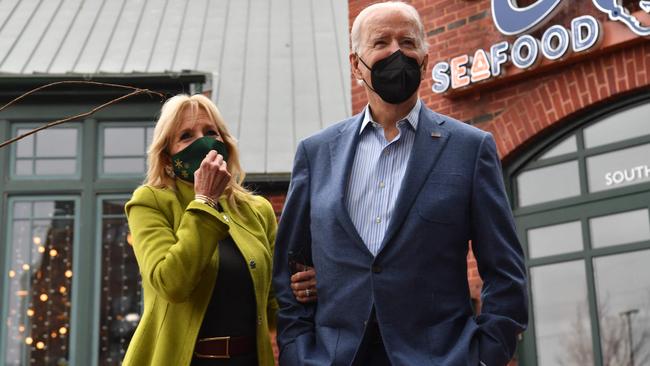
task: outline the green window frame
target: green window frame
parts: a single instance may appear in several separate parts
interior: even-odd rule
[[[73,230],[71,253],[72,265],[71,263],[72,272],[68,278],[72,278],[71,283],[69,323],[66,330],[68,362],[75,364],[74,360],[77,346],[77,335],[75,331],[78,327],[77,313],[76,309],[78,305],[78,278],[75,274],[79,274],[79,261],[75,259],[78,255],[79,247],[79,197],[74,195],[39,196],[19,195],[10,197],[7,201],[8,215],[6,221],[7,232],[5,238],[7,245],[3,249],[4,265],[5,271],[3,271],[2,315],[3,323],[9,316],[10,282],[14,277],[15,272],[11,265],[13,257],[11,251],[13,247],[13,223],[15,214],[14,209],[15,203],[20,202],[29,203],[31,208],[28,216],[18,219],[22,221],[28,220],[30,229],[34,228],[34,221],[51,220],[54,216],[42,216],[34,215],[34,207],[36,203],[59,201],[71,201],[74,205],[74,214],[61,216],[56,219],[72,219],[74,223]],[[7,356],[6,342],[10,341],[7,327],[3,326],[0,330],[0,355],[3,362]],[[25,348],[21,349],[20,364],[26,364],[22,361],[30,362],[26,359]],[[28,343],[29,347],[38,346],[38,343]],[[36,316],[34,309],[29,316]],[[26,271],[31,271],[31,268],[22,268]],[[53,253],[41,253],[45,256]],[[46,302],[41,296],[40,301]],[[49,314],[45,321],[49,321]],[[43,350],[47,351],[47,344]]]
[[[147,157],[146,152],[153,136],[153,131],[155,123],[151,121],[100,121],[98,129],[99,136],[98,141],[98,149],[97,154],[98,158],[97,169],[98,178],[116,179],[137,177],[141,178],[145,176],[147,167]],[[142,151],[138,154],[133,153],[123,154],[125,153],[106,152],[106,141],[107,131],[112,129],[118,130],[124,130],[129,129],[136,133],[142,132]],[[106,171],[108,168],[107,162],[121,163],[130,164],[142,162],[142,169],[136,173],[127,171],[111,173]]]
[[[94,293],[95,304],[93,316],[93,365],[118,365],[123,357],[133,332],[142,315],[143,303],[140,275],[133,250],[122,245],[130,245],[130,233],[119,240],[117,251],[121,251],[122,262],[116,271],[111,270],[105,265],[109,261],[104,254],[112,249],[106,246],[114,243],[106,242],[105,220],[110,220],[119,225],[126,225],[126,216],[123,210],[123,206],[131,197],[127,194],[104,194],[97,197],[97,218],[96,223],[97,231],[95,241],[95,266],[98,270],[98,274],[95,278]],[[126,291],[132,298],[127,301],[118,300],[113,303],[105,303],[106,297],[111,297],[111,291],[106,286],[106,281],[111,282],[112,280],[119,281],[123,291],[122,296]],[[120,344],[108,341],[113,348],[113,352],[117,350],[121,352],[119,359],[112,358],[109,350],[105,349],[107,344],[107,334],[112,332],[120,334]],[[115,206],[121,205],[122,209],[119,213],[115,212],[108,213],[104,211],[104,203],[111,203]],[[111,278],[112,272],[119,272],[121,278]],[[123,311],[116,316],[107,314],[116,311]],[[126,234],[120,230],[119,235]],[[120,227],[128,231],[128,227]],[[137,314],[133,312],[137,310]]]
[[[37,132],[11,145],[10,160],[10,177],[14,180],[23,180],[46,179],[50,180],[57,179],[80,179],[81,175],[81,156],[82,146],[81,142],[83,131],[81,124],[77,122],[70,122],[64,125],[52,127],[42,131]],[[57,130],[69,130],[72,129],[76,130],[75,151],[74,155],[57,156],[37,155],[37,146],[39,140],[45,137],[45,134],[51,133]],[[49,160],[53,161],[60,160],[73,160],[75,165],[74,173],[70,174],[36,174],[36,163]],[[11,136],[17,136],[19,130],[32,130],[43,125],[32,122],[13,122],[11,125]],[[32,174],[19,175],[16,171],[16,166],[19,161],[30,161]],[[31,141],[31,155],[27,157],[18,156],[19,145],[27,143],[27,141]]]
[[[540,357],[546,356],[537,348],[547,340],[535,337],[549,328],[547,324],[536,324],[537,316],[544,317],[545,309],[534,305],[544,297],[539,293],[537,285],[544,282],[540,276],[545,268],[562,269],[569,273],[584,273],[584,278],[568,277],[567,282],[574,280],[585,290],[584,294],[573,294],[576,299],[584,297],[586,307],[585,316],[589,324],[588,333],[573,338],[573,342],[586,343],[593,351],[593,359],[586,358],[588,363],[599,366],[606,365],[605,356],[617,352],[625,352],[619,349],[612,351],[609,347],[611,330],[606,330],[611,322],[611,314],[606,314],[608,304],[604,299],[605,290],[599,290],[598,263],[627,255],[650,255],[650,223],[647,216],[650,211],[650,181],[643,180],[606,189],[596,190],[590,187],[588,162],[595,157],[636,148],[650,144],[650,133],[631,135],[624,139],[586,148],[584,130],[640,107],[650,107],[650,95],[636,95],[593,112],[561,128],[505,168],[506,182],[511,199],[519,237],[526,257],[526,265],[530,280],[529,305],[530,310],[529,329],[524,333],[519,350],[520,365],[539,365]],[[530,171],[575,162],[579,183],[578,194],[552,200],[534,199],[528,200],[535,203],[520,205],[522,194],[518,178]],[[609,218],[631,212],[642,219],[643,227],[634,229],[642,231],[627,242],[608,245],[597,245],[595,234],[600,235],[593,225],[599,225],[603,217]],[[553,237],[569,241],[575,237],[581,238],[581,245],[564,248],[555,245],[540,252],[530,232],[542,228],[561,228],[553,225],[565,225]],[[650,354],[648,350],[641,347],[640,351]],[[637,340],[629,340],[636,345]],[[622,314],[619,323],[624,321]],[[581,324],[578,318],[575,324]]]

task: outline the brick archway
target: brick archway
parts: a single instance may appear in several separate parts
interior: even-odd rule
[[[496,139],[501,157],[508,158],[521,147],[526,145],[536,136],[550,127],[563,123],[583,111],[631,92],[648,88],[650,81],[650,43],[645,43],[638,47],[622,50],[581,63],[540,79],[528,92],[520,94],[515,102],[509,105],[493,120],[479,127],[494,134]]]

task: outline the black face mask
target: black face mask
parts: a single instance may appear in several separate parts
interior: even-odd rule
[[[372,87],[364,80],[363,80],[369,88],[379,95],[385,102],[392,104],[398,104],[404,102],[416,92],[421,82],[421,67],[424,61],[419,66],[416,59],[407,56],[400,50],[397,51],[385,58],[376,62],[371,69],[357,53],[359,59],[371,72]]]

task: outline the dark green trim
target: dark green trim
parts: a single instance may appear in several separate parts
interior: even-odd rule
[[[71,74],[49,75],[8,75],[0,76],[0,85],[7,86],[0,89],[0,105],[5,103],[32,89],[51,83],[61,81],[91,81],[126,85],[144,89],[148,89],[162,93],[168,97],[180,92],[195,93],[203,90],[203,86],[211,83],[212,73],[193,72],[189,71],[180,73],[140,74],[136,73],[128,74],[95,74],[87,75]],[[115,97],[129,93],[133,90],[118,88],[112,88],[93,85],[71,84],[67,85],[59,85],[37,92],[26,99],[27,103],[56,100],[67,102],[71,100],[79,100],[79,96],[83,96],[83,100],[87,101],[92,99],[103,98],[107,101]],[[156,96],[142,95],[129,100],[147,101],[161,99]]]
[[[8,146],[10,153],[10,158],[9,175],[10,179],[18,181],[39,179],[48,180],[55,179],[76,180],[80,179],[82,173],[81,168],[81,161],[82,151],[81,146],[83,130],[81,129],[82,125],[78,122],[71,122],[63,125],[52,127],[58,129],[74,129],[77,131],[76,144],[76,152],[75,156],[56,157],[49,156],[39,157],[36,156],[38,133],[29,137],[34,137],[33,156],[26,158],[18,158],[16,153],[17,145],[20,141],[15,142]],[[56,160],[54,159],[69,160],[74,160],[76,168],[74,173],[65,175],[50,175],[36,174],[35,169],[36,161],[41,160]],[[32,161],[32,175],[16,175],[15,166],[14,162],[19,160],[27,160]],[[30,122],[11,122],[11,136],[17,136],[17,129],[24,129],[31,130],[43,125],[35,121]]]
[[[155,124],[154,120],[146,121],[104,121],[99,124],[97,129],[98,139],[98,145],[97,170],[96,175],[98,179],[138,179],[143,180],[146,174],[144,170],[140,174],[118,173],[103,173],[105,159],[136,158],[144,159],[144,169],[146,169],[147,129],[152,128],[156,125]],[[143,143],[144,149],[142,155],[132,155],[128,156],[124,155],[120,156],[110,156],[106,157],[104,154],[105,138],[105,129],[114,127],[120,128],[125,127],[141,128],[144,129],[144,139]]]
[[[583,114],[573,122],[564,124],[537,138],[528,150],[520,152],[518,156],[508,162],[504,170],[506,188],[513,204],[518,233],[524,250],[529,279],[531,268],[540,266],[578,260],[584,261],[586,273],[586,286],[591,326],[595,366],[602,366],[603,364],[593,263],[593,258],[650,249],[650,240],[592,249],[589,225],[589,218],[642,208],[650,209],[650,182],[645,182],[595,193],[588,193],[588,181],[586,162],[589,157],[641,145],[650,142],[650,136],[643,136],[588,149],[584,148],[584,129],[626,109],[650,102],[650,95],[647,91],[603,106]],[[516,178],[521,172],[569,161],[578,161],[581,191],[581,196],[518,208],[517,203],[517,191]],[[532,259],[529,255],[527,233],[528,229],[577,220],[581,221],[584,248],[579,251]],[[521,365],[532,366],[537,365],[533,300],[529,289],[530,322],[529,328],[525,333],[518,352]],[[575,134],[579,151],[552,158],[536,161],[541,156],[571,134]]]
[[[93,283],[94,291],[92,292],[93,304],[91,310],[92,314],[91,331],[91,337],[89,337],[91,344],[90,348],[91,362],[87,365],[97,366],[99,363],[99,349],[100,325],[101,321],[100,317],[101,311],[100,307],[101,301],[101,293],[102,257],[102,220],[109,217],[124,218],[126,215],[103,215],[102,208],[103,201],[120,200],[128,201],[130,194],[108,194],[106,195],[97,195],[96,200],[96,207],[94,224],[96,229],[93,243],[93,247],[95,252],[93,263],[95,269],[94,274]]]

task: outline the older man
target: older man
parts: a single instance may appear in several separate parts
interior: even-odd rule
[[[523,331],[527,322],[526,280],[522,253],[504,189],[495,143],[490,134],[429,110],[418,98],[418,88],[429,61],[423,26],[416,9],[402,2],[388,2],[369,6],[360,13],[352,25],[350,61],[354,75],[365,87],[369,105],[362,112],[302,141],[297,150],[291,184],[276,241],[274,283],[281,306],[279,322],[280,365],[473,365],[504,366],[514,354],[517,334]],[[318,303],[305,305],[296,302],[290,287],[289,260],[307,261],[316,268],[318,288],[304,288],[307,297],[317,291]],[[473,314],[469,295],[466,259],[470,240],[484,282],[481,314]]]

